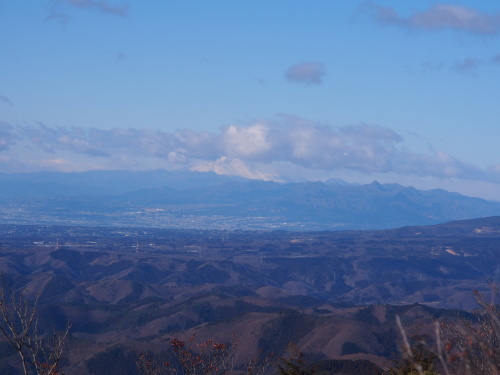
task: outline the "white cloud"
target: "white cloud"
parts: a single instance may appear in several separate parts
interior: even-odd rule
[[[221,141],[224,146],[224,150],[227,155],[231,157],[242,157],[246,159],[257,159],[266,155],[270,151],[272,146],[269,137],[269,127],[263,124],[258,123],[246,127],[230,126],[225,128],[222,134]]]
[[[362,4],[361,10],[370,14],[380,23],[388,25],[394,25],[423,30],[436,30],[447,29],[460,31],[477,34],[498,34],[500,31],[500,14],[496,13],[492,14],[481,12],[471,8],[459,5],[444,4],[438,3],[426,10],[414,13],[408,16],[404,16],[400,14],[393,8],[382,6],[370,1],[368,1]]]
[[[323,81],[323,77],[326,73],[325,67],[322,63],[318,62],[302,62],[291,66],[286,70],[285,74],[286,78],[289,82],[300,83],[309,85],[314,84],[321,84]]]

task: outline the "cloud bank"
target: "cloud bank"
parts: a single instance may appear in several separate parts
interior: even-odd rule
[[[326,73],[325,67],[322,63],[318,62],[304,62],[302,63],[294,64],[287,69],[285,73],[286,78],[289,82],[298,83],[309,85],[315,84],[318,85],[323,83],[323,77]]]
[[[392,8],[379,5],[371,1],[367,1],[361,5],[361,11],[368,13],[376,20],[382,24],[399,26],[412,29],[424,30],[429,31],[447,29],[465,32],[475,34],[492,35],[500,33],[500,14],[496,13],[492,14],[481,12],[465,6],[438,3],[426,10],[406,16],[402,15]]]
[[[118,128],[107,130],[92,128],[64,127],[50,127],[40,124],[29,126],[13,126],[0,122],[0,169],[13,172],[8,166],[15,165],[16,171],[45,170],[77,171],[89,169],[149,169],[153,168],[186,169],[237,175],[249,178],[280,180],[284,172],[288,175],[305,171],[349,171],[361,174],[390,174],[442,178],[456,178],[500,182],[498,168],[483,170],[460,160],[444,152],[418,153],[405,150],[403,138],[391,129],[377,125],[363,124],[333,127],[292,116],[284,116],[278,121],[260,121],[241,126],[232,125],[223,127],[217,132],[182,130],[171,132],[150,129]]]

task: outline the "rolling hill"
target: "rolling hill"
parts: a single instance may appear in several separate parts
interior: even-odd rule
[[[282,353],[290,341],[296,342],[311,361],[336,360],[368,360],[380,366],[386,365],[390,354],[397,351],[399,338],[394,316],[399,315],[410,333],[432,332],[434,320],[458,320],[457,310],[474,308],[473,289],[489,294],[489,282],[499,276],[498,242],[500,238],[500,217],[493,217],[428,226],[410,227],[378,231],[338,231],[328,232],[177,230],[143,228],[1,225],[0,268],[7,283],[30,298],[40,292],[39,321],[45,332],[63,329],[68,319],[72,325],[64,369],[66,374],[134,374],[135,350],[167,355],[168,340],[174,337],[186,338],[195,333],[200,340],[212,337],[223,342],[236,333],[241,343],[242,358],[255,355],[259,348],[266,352]],[[0,342],[0,351],[5,354],[0,362],[1,373],[10,374],[8,345]],[[121,364],[110,370],[110,363]]]

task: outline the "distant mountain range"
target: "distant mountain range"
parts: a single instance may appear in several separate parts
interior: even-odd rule
[[[348,184],[342,181],[289,183],[283,183],[249,180],[232,176],[223,176],[208,172],[197,172],[156,170],[139,172],[117,171],[93,171],[78,173],[49,172],[21,174],[0,174],[0,210],[3,223],[17,223],[99,225],[208,229],[280,229],[303,230],[368,229],[392,228],[413,225],[426,225],[458,220],[500,215],[500,203],[465,196],[438,189],[423,191],[395,184],[382,184],[375,182],[365,185]]]

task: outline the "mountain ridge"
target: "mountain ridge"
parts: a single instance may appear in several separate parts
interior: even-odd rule
[[[363,185],[334,181],[323,182],[315,181],[288,183],[246,179],[238,177],[216,175],[210,172],[195,172],[156,170],[138,172],[116,171],[96,171],[64,174],[59,172],[24,174],[0,174],[0,212],[4,213],[4,222],[28,223],[30,219],[42,224],[68,224],[126,226],[132,225],[150,227],[210,229],[276,229],[299,230],[366,229],[382,229],[416,225],[430,225],[455,220],[500,215],[500,203],[467,196],[439,189],[421,190],[396,184],[381,184],[376,181]]]

